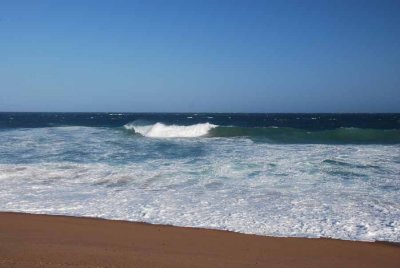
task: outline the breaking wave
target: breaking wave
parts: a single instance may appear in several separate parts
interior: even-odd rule
[[[166,125],[162,123],[158,123],[147,125],[141,125],[137,123],[133,122],[124,126],[125,128],[130,130],[134,130],[134,132],[146,137],[159,138],[184,138],[199,137],[207,135],[209,131],[218,126],[208,123],[203,123],[192,125],[187,126],[171,125]]]
[[[268,142],[277,143],[290,143],[297,144],[301,143],[322,144],[400,144],[400,130],[396,129],[391,130],[377,129],[345,128],[330,129],[326,130],[312,131],[303,129],[275,127],[256,127],[252,128],[248,127],[224,126],[220,126],[209,123],[201,123],[187,126],[175,125],[167,125],[159,122],[154,124],[145,123],[138,121],[124,125],[124,129],[132,130],[136,133],[146,137],[159,138],[180,138],[203,137],[246,137],[260,139]]]

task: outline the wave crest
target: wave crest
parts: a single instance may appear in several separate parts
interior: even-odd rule
[[[277,127],[254,127],[221,126],[208,123],[200,123],[186,126],[180,125],[167,125],[163,123],[151,123],[139,120],[125,125],[124,128],[146,137],[159,138],[180,138],[203,137],[223,137],[227,138],[242,137],[257,139],[272,143],[295,144],[400,144],[400,129],[372,129],[350,128],[342,128],[323,130],[309,130],[293,128]]]
[[[212,137],[239,137],[262,138],[272,143],[305,144],[400,144],[400,130],[396,129],[389,130],[381,129],[342,128],[316,131],[292,128],[275,127],[257,128],[235,127],[219,127],[209,132]]]
[[[158,123],[147,125],[139,125],[134,122],[125,125],[124,127],[125,129],[134,130],[134,132],[146,137],[159,138],[184,138],[199,137],[207,135],[209,131],[218,126],[208,123],[201,123],[193,125],[186,126],[174,125],[166,125],[162,123]]]

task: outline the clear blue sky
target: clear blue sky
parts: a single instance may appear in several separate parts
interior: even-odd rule
[[[368,112],[400,112],[400,1],[330,1],[326,0],[304,1],[201,1],[115,1],[56,1],[36,1],[0,0],[0,111],[110,111],[133,112]]]

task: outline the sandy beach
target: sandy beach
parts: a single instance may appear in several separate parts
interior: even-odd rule
[[[400,260],[400,249],[399,244],[359,242],[324,239],[282,238],[255,236],[223,231],[166,226],[88,218],[38,215],[2,212],[0,216],[0,267],[7,267],[365,267],[398,267]]]
[[[106,268],[123,267],[146,268],[237,268],[298,268],[400,268],[400,75],[400,1],[108,1],[0,0],[0,188],[0,268]]]

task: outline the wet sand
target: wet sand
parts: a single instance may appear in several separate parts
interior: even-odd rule
[[[156,225],[99,219],[0,212],[0,267],[364,267],[400,267],[400,245],[391,243],[379,243],[357,242],[326,239],[282,238],[255,236],[223,231]]]

